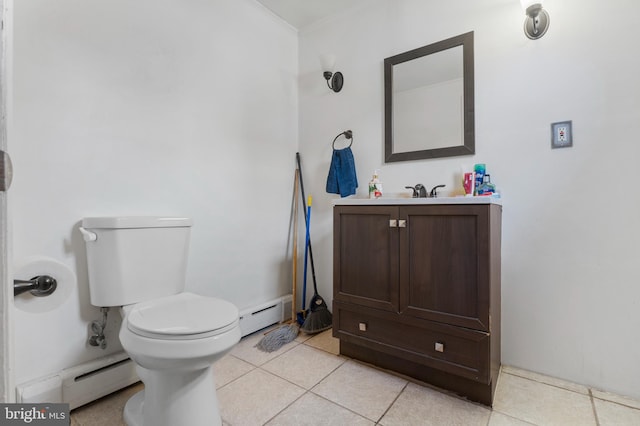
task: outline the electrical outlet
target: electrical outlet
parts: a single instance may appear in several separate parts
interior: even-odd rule
[[[551,147],[554,148],[572,147],[572,121],[566,121],[564,122],[557,122],[551,124]]]
[[[557,141],[562,144],[562,143],[566,143],[567,139],[567,128],[564,126],[561,126],[557,127],[557,133],[556,138],[557,136]]]

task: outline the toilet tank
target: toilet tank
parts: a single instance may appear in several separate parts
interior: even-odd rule
[[[192,221],[188,218],[160,217],[88,217],[83,219],[81,231],[85,239],[91,304],[95,306],[122,306],[182,292],[185,286],[188,251]]]

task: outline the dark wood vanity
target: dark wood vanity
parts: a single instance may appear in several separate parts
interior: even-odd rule
[[[501,206],[495,199],[469,199],[403,200],[394,205],[394,200],[347,200],[334,206],[334,263],[333,336],[340,339],[340,353],[454,392],[475,401],[491,406],[500,367],[500,322]]]

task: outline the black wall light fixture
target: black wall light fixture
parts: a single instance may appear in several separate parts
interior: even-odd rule
[[[333,70],[336,59],[334,55],[323,55],[320,57],[323,69],[323,75],[326,81],[329,88],[336,92],[340,92],[343,86],[344,80],[343,74],[339,71],[334,73]]]
[[[529,39],[535,40],[541,38],[548,30],[550,18],[547,12],[542,7],[543,0],[521,0],[522,7],[525,11],[527,16],[524,23],[524,32]]]

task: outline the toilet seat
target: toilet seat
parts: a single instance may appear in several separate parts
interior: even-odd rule
[[[173,295],[139,303],[132,307],[126,317],[128,329],[133,333],[147,338],[167,340],[190,340],[206,338],[227,332],[238,326],[238,309],[232,304],[224,300],[187,293]]]

